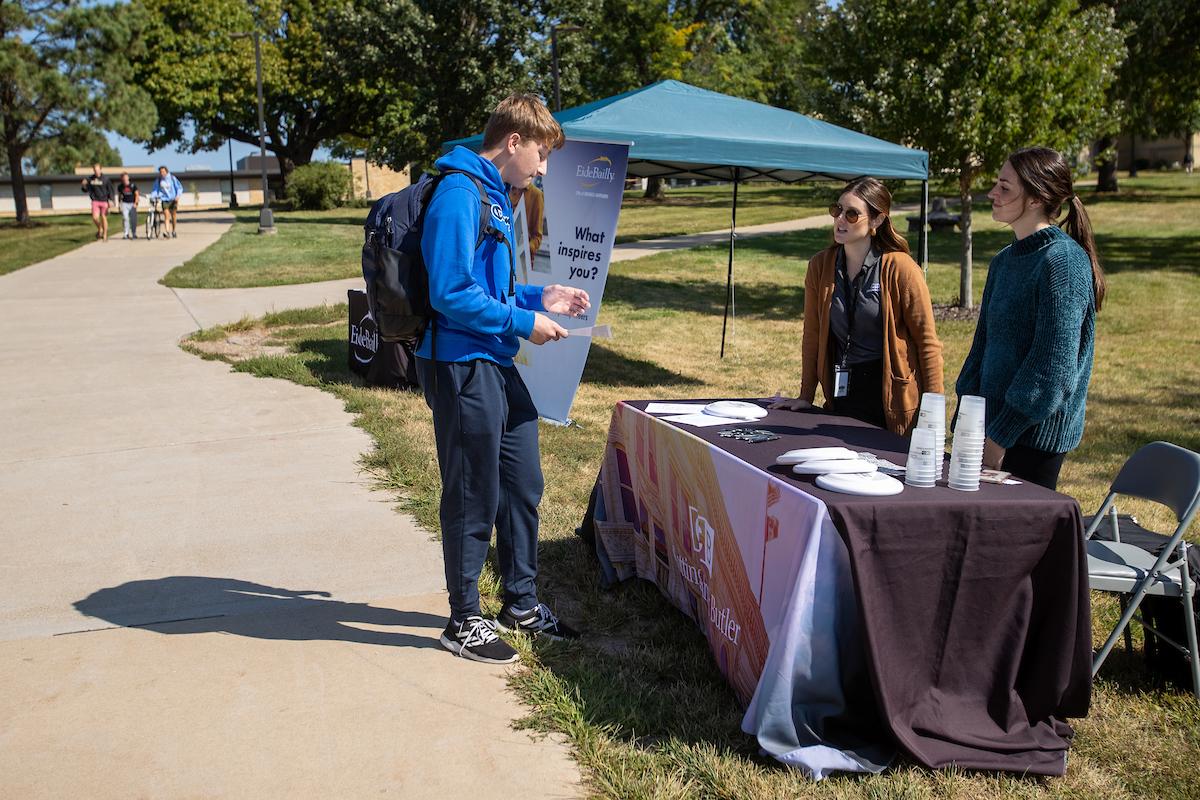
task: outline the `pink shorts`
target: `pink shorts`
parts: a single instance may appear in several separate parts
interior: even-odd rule
[[[101,201],[92,201],[91,206],[92,214],[108,214],[109,203]]]

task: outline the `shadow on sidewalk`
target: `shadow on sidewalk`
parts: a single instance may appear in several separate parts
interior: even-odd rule
[[[284,589],[235,579],[191,576],[174,576],[154,580],[134,581],[99,590],[73,604],[79,613],[120,626],[141,628],[164,634],[182,634],[220,632],[262,639],[304,641],[321,640],[422,648],[439,648],[438,635],[445,624],[445,618],[423,612],[405,611],[326,599],[328,592]],[[430,629],[426,635],[378,630],[374,626],[400,626]]]

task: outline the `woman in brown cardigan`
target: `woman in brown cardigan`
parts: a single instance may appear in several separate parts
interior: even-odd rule
[[[930,298],[922,271],[909,255],[908,243],[894,229],[889,218],[891,195],[883,184],[872,178],[862,178],[849,183],[829,212],[834,218],[834,244],[810,259],[806,276],[802,347],[802,374],[799,398],[777,402],[771,407],[798,410],[811,408],[820,384],[828,409],[906,435],[914,427],[922,392],[943,392],[942,345],[936,333]]]

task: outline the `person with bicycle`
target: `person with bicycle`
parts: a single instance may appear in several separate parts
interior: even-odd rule
[[[163,223],[162,219],[163,215],[163,206],[161,198],[157,192],[157,187],[148,195],[149,207],[146,224],[146,239],[158,238],[162,233]]]
[[[172,239],[177,237],[177,216],[178,200],[183,191],[183,187],[178,178],[169,172],[168,168],[164,165],[159,167],[159,175],[155,182],[151,197],[157,196],[161,202],[165,219],[169,224],[169,235]]]

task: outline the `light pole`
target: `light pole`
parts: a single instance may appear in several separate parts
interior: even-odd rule
[[[263,205],[260,214],[260,219],[258,233],[263,234],[273,234],[277,232],[273,222],[273,215],[270,208],[265,145],[265,125],[261,58],[260,35],[257,30],[252,33],[237,33],[230,35],[234,39],[252,37],[254,42],[255,55],[258,121],[259,125],[260,161],[262,181]]]
[[[557,35],[560,31],[564,33],[577,32],[582,30],[581,26],[569,24],[564,24],[560,25],[553,25],[551,29],[551,45],[552,67],[554,102],[554,111],[561,111],[560,83],[559,78]]]
[[[232,140],[227,137],[227,144],[229,164],[230,194],[230,208],[234,209],[238,208],[238,204],[234,182],[234,170],[232,152]]]

